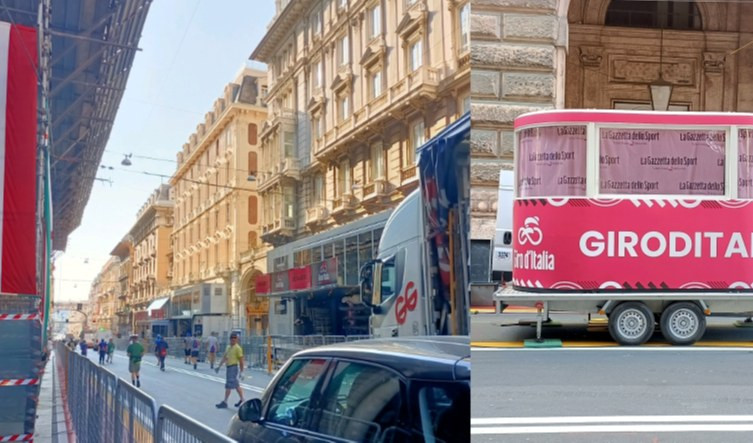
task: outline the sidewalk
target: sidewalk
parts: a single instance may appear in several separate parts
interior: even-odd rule
[[[37,417],[35,423],[35,427],[34,440],[39,442],[68,443],[69,439],[67,430],[63,403],[61,386],[62,378],[58,372],[56,356],[53,351],[45,367],[40,386],[40,392],[37,410]]]

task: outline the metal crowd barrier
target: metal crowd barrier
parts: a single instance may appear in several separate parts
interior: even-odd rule
[[[66,346],[61,341],[55,344],[55,352],[62,361],[63,375],[66,384],[71,416],[78,443],[112,442],[117,443],[155,443],[232,442],[229,438],[165,405],[158,408],[156,401],[151,396],[132,386],[128,381],[119,378],[106,369],[97,365]]]
[[[164,405],[159,409],[156,435],[159,442],[172,443],[192,443],[215,442],[219,443],[228,442],[234,442],[234,440],[214,430],[209,428],[189,417],[168,406]]]
[[[272,335],[270,336],[244,336],[239,343],[243,349],[246,362],[246,367],[265,370],[280,368],[293,354],[301,350],[319,346],[372,338],[367,335],[353,335],[349,336],[335,335]],[[164,337],[168,345],[168,355],[184,360],[184,346],[183,337]],[[200,337],[201,343],[198,361],[203,362],[208,361],[208,345],[205,337]],[[220,361],[225,350],[229,343],[225,337],[219,337],[216,355],[216,362]],[[154,338],[149,339],[139,339],[146,349],[147,354],[154,354]],[[128,339],[116,339],[116,348],[123,351],[128,345]]]

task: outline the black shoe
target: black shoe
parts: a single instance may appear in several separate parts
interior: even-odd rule
[[[194,364],[193,366],[196,371],[197,368],[197,364]]]
[[[216,404],[216,407],[220,409],[227,408],[227,403],[225,401],[219,402],[221,403]]]
[[[132,379],[132,383],[135,387],[136,383],[135,380]]]
[[[234,405],[236,408],[241,406],[241,404],[245,401],[241,399],[242,400],[240,400]]]
[[[140,384],[140,380],[137,380],[136,382],[136,386],[138,387],[142,386]]]

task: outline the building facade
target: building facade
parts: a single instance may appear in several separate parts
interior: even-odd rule
[[[89,318],[89,328],[94,331],[102,330],[112,332],[117,330],[118,320],[116,313],[118,305],[119,286],[118,281],[118,277],[120,270],[119,259],[115,257],[110,257],[92,283],[89,299],[90,310],[87,314]]]
[[[175,208],[175,222],[172,233],[173,275],[172,286],[174,291],[169,314],[173,333],[181,335],[188,331],[199,334],[248,329],[250,324],[265,328],[266,321],[255,298],[253,276],[265,271],[265,249],[260,240],[260,204],[257,192],[259,131],[267,113],[262,98],[266,91],[266,72],[244,68],[233,82],[226,86],[223,93],[177,155],[177,168],[170,180]],[[253,311],[250,323],[247,317],[248,311]]]
[[[692,2],[608,0],[562,0],[506,1],[473,0],[471,25],[472,45],[472,250],[472,271],[482,283],[493,279],[490,268],[497,204],[499,169],[513,169],[513,120],[522,113],[555,108],[652,109],[649,85],[662,79],[673,86],[668,109],[678,111],[753,111],[753,47],[745,45],[753,39],[753,5],[738,1]]]
[[[268,254],[269,273],[261,283],[273,301],[270,307],[271,333],[301,333],[295,321],[304,315],[313,318],[316,332],[325,334],[366,333],[368,316],[346,300],[358,289],[358,269],[375,254],[387,212],[417,188],[416,149],[470,108],[470,1],[444,0],[324,0],[312,1],[294,0],[277,2],[277,13],[251,58],[269,65],[268,117],[261,129],[261,157],[258,189],[263,202],[261,239],[275,247]],[[353,233],[353,222],[364,227],[365,232]]]

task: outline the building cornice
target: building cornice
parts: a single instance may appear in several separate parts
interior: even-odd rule
[[[291,0],[286,6],[273,20],[269,26],[265,35],[249,57],[251,60],[255,60],[270,64],[281,42],[295,27],[306,10],[310,5],[310,0]]]

